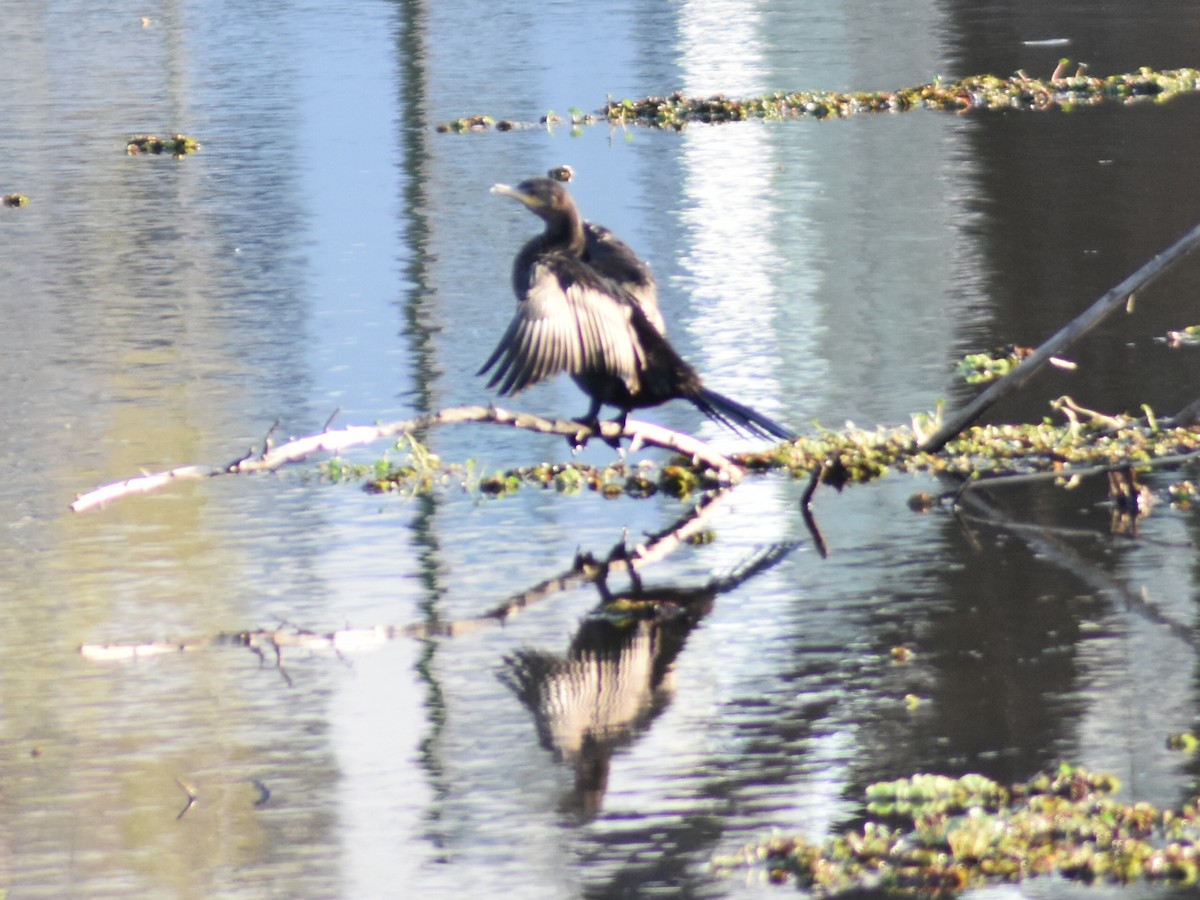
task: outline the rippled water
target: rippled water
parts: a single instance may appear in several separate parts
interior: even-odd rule
[[[545,596],[499,627],[344,651],[287,649],[281,662],[225,645],[125,664],[82,659],[80,644],[183,639],[285,624],[315,630],[469,620],[569,569],[575,557],[665,529],[687,510],[667,497],[640,501],[526,491],[499,502],[448,489],[431,500],[380,496],[318,482],[307,465],[272,476],[194,482],[78,516],[65,509],[75,492],[148,469],[233,460],[264,438],[315,432],[327,420],[363,423],[491,399],[475,373],[510,317],[509,263],[536,221],[486,190],[570,162],[584,215],[615,229],[654,265],[673,340],[717,388],[796,426],[890,423],[972,394],[953,374],[961,354],[1010,342],[1035,344],[1196,223],[1196,101],[1058,112],[959,116],[926,112],[829,122],[752,123],[665,133],[602,126],[444,136],[433,125],[475,112],[522,120],[647,93],[890,88],[983,71],[1047,73],[1064,53],[1103,73],[1196,64],[1190,8],[1096,9],[1091,5],[913,4],[886,14],[859,4],[611,3],[580,16],[571,4],[169,3],[142,10],[70,2],[5,5],[0,191],[28,194],[28,208],[0,210],[0,404],[3,408],[0,571],[0,884],[15,896],[444,896],[479,890],[525,897],[763,894],[772,888],[710,873],[707,861],[777,827],[819,837],[851,815],[863,784],[925,770],[1020,780],[1062,758],[1118,773],[1129,797],[1173,805],[1195,792],[1195,763],[1165,750],[1166,735],[1192,727],[1196,713],[1192,515],[1159,508],[1134,540],[1111,537],[1098,485],[1068,493],[1039,488],[999,498],[1008,514],[1053,532],[909,513],[906,497],[931,483],[896,477],[816,499],[831,556],[819,558],[796,512],[802,486],[777,477],[751,479],[712,511],[713,543],[684,547],[644,572],[646,590],[690,598],[698,613],[661,630],[615,635],[585,620],[599,594],[579,586]],[[1051,372],[994,411],[996,420],[1035,420],[1063,392],[1094,408],[1175,410],[1194,398],[1200,363],[1154,338],[1193,321],[1200,266],[1191,260],[1143,291],[1135,309],[1072,349],[1078,373]],[[486,470],[567,455],[561,440],[463,425],[426,436],[436,454]],[[630,726],[611,742],[585,743],[562,713],[586,669],[638,677],[642,693],[607,698]],[[197,136],[203,150],[185,160],[125,156],[128,134],[176,131]],[[520,409],[579,415],[586,400],[564,379],[514,400]],[[678,403],[647,416],[734,449],[745,445]],[[896,644],[917,650],[912,666],[891,665]],[[1051,881],[1020,891],[1059,895]]]

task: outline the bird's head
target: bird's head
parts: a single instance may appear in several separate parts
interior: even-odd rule
[[[557,181],[546,178],[534,178],[523,181],[515,187],[504,184],[496,184],[491,189],[491,193],[507,196],[520,202],[532,212],[547,222],[567,216],[577,216],[576,208],[567,190]]]

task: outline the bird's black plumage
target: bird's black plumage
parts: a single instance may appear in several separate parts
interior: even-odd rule
[[[584,421],[595,422],[603,404],[618,408],[621,422],[631,409],[655,406],[673,399],[687,399],[714,421],[764,437],[795,439],[793,432],[752,409],[703,386],[700,377],[667,341],[653,278],[648,267],[626,245],[603,227],[583,223],[567,190],[550,178],[533,178],[515,187],[496,185],[491,190],[520,201],[545,222],[544,232],[524,244],[513,263],[512,286],[518,300],[516,315],[479,374],[493,370],[488,385],[506,396],[559,373],[567,372],[592,400]]]
[[[666,335],[665,322],[659,308],[657,297],[657,286],[650,267],[635,254],[631,248],[608,229],[583,219],[584,246],[582,259],[602,276],[617,283],[631,295],[645,316],[660,334]],[[570,182],[575,174],[570,166],[564,165],[550,169],[547,177],[560,182]]]
[[[630,295],[648,321],[664,337],[667,329],[657,301],[657,286],[650,268],[633,252],[631,248],[608,229],[584,220],[583,225],[585,242],[582,260],[603,277],[616,283]]]

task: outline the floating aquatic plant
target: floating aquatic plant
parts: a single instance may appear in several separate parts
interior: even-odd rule
[[[679,91],[664,97],[611,101],[604,108],[605,117],[613,123],[632,123],[679,128],[691,122],[716,123],[750,119],[778,119],[809,116],[819,119],[882,112],[901,112],[919,108],[959,112],[982,109],[1044,109],[1153,98],[1163,99],[1200,89],[1200,69],[1182,69],[1159,72],[1144,67],[1135,73],[1112,75],[1105,78],[1088,77],[1083,71],[1069,77],[1054,76],[1045,80],[1032,78],[1020,71],[1009,77],[978,75],[955,81],[939,80],[895,91],[873,92],[832,92],[820,91],[776,92],[756,97],[728,98],[721,94],[709,97],[687,97]]]
[[[1189,731],[1175,734],[1168,737],[1167,742],[1168,749],[1188,753],[1193,753],[1200,748],[1200,740],[1195,733]]]
[[[528,487],[542,488],[566,495],[593,492],[609,497],[627,496],[640,499],[653,496],[660,492],[682,499],[718,484],[710,474],[681,460],[661,466],[647,461],[633,466],[618,461],[605,467],[576,463],[541,463],[483,475],[478,473],[475,465],[449,465],[432,470],[426,467],[418,468],[409,463],[397,464],[351,466],[337,459],[321,463],[322,475],[331,481],[346,481],[354,478],[365,479],[368,491],[409,494],[427,493],[439,488],[454,487],[469,492],[478,491],[481,495],[497,497],[507,495]]]
[[[167,138],[162,138],[152,135],[139,135],[131,137],[127,140],[126,150],[129,155],[151,154],[158,155],[166,153],[177,158],[197,152],[201,145],[193,138],[180,134],[175,134]]]
[[[1052,875],[1085,882],[1127,883],[1142,880],[1191,885],[1197,883],[1200,854],[1200,817],[1195,800],[1175,809],[1161,810],[1147,803],[1120,803],[1111,796],[1120,787],[1117,778],[1065,764],[1055,772],[1041,775],[1025,783],[1006,787],[975,773],[958,778],[928,774],[870,785],[865,792],[865,816],[861,824],[816,843],[797,837],[777,836],[713,862],[720,872],[748,866],[764,869],[770,882],[793,883],[819,897],[854,891],[874,890],[902,896],[954,896],[969,888]]]
[[[1062,60],[1049,79],[1036,79],[1021,70],[1010,76],[976,75],[957,80],[936,79],[925,84],[888,91],[835,92],[825,91],[776,91],[758,96],[733,98],[720,94],[704,97],[690,97],[678,91],[664,96],[611,99],[594,115],[572,109],[569,120],[575,127],[603,120],[613,124],[682,129],[693,123],[713,124],[758,119],[775,120],[800,117],[841,118],[859,114],[931,109],[958,112],[995,109],[1039,110],[1152,99],[1160,101],[1200,90],[1200,70],[1189,68],[1159,71],[1144,67],[1133,73],[1114,74],[1103,78],[1087,76],[1086,65],[1080,65],[1073,75],[1066,75],[1068,61]],[[486,131],[494,122],[489,116],[478,115],[438,125],[438,132]],[[499,131],[540,125],[504,120],[496,124]],[[541,118],[540,126],[550,127],[568,120],[551,112]]]
[[[958,368],[959,373],[968,384],[979,385],[1002,378],[1016,368],[1021,362],[1034,354],[1034,349],[1015,345],[1010,345],[988,353],[974,353],[966,355],[959,363]],[[1072,370],[1076,368],[1075,363],[1052,356],[1048,362],[1058,368]]]
[[[490,116],[476,115],[452,120],[451,122],[438,124],[436,130],[441,133],[453,132],[461,133],[486,130],[494,124],[494,120]],[[501,122],[501,125],[508,125],[511,123]],[[509,130],[506,126],[499,130]]]
[[[1175,330],[1171,330],[1161,339],[1173,348],[1200,346],[1200,325],[1194,325]]]

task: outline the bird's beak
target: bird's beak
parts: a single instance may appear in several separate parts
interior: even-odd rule
[[[541,202],[537,197],[523,192],[518,189],[506,184],[497,183],[490,188],[490,193],[510,197],[520,202],[529,208],[534,209],[540,206]]]

